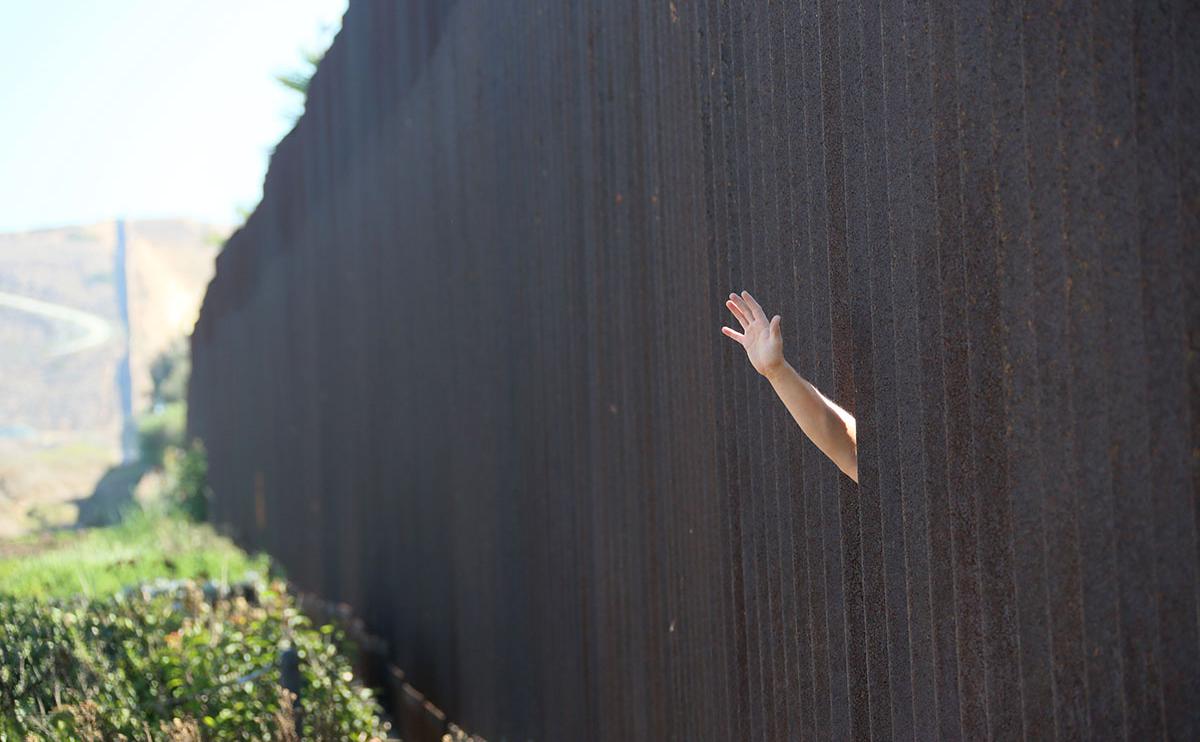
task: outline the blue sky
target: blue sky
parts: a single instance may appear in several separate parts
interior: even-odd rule
[[[302,99],[276,83],[273,75],[302,68],[302,49],[323,49],[339,26],[348,0],[11,0],[0,8],[0,232],[87,223],[114,218],[184,217],[217,224],[236,224],[238,207],[251,208],[258,202],[269,149],[289,130]]]

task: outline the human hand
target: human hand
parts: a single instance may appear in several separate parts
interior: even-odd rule
[[[775,315],[769,322],[759,303],[748,293],[744,290],[740,296],[734,292],[725,304],[741,325],[744,332],[740,333],[730,327],[722,327],[722,332],[742,345],[749,359],[756,371],[768,378],[785,366],[782,350],[782,339],[780,329],[781,316]]]

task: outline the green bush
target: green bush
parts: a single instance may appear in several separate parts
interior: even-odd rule
[[[161,467],[164,462],[164,455],[169,446],[184,447],[186,431],[186,402],[174,402],[163,406],[156,411],[146,413],[138,418],[138,439],[142,463],[148,466]]]
[[[207,482],[207,459],[205,450],[201,442],[196,440],[187,448],[168,447],[163,456],[164,482],[163,492],[170,507],[193,521],[202,522],[207,519],[208,505],[210,494]]]
[[[385,736],[386,729],[377,716],[378,708],[369,691],[356,686],[348,660],[337,651],[338,632],[330,626],[316,628],[299,612],[281,583],[226,587],[222,584],[185,581],[157,587],[144,586],[106,598],[45,601],[0,597],[0,739],[78,740],[210,739],[265,740],[283,739],[364,740]],[[296,712],[281,688],[280,657],[287,651],[299,661],[301,688]]]
[[[154,405],[186,401],[187,388],[191,370],[189,341],[185,338],[177,338],[152,361],[150,368],[152,384],[151,400]]]

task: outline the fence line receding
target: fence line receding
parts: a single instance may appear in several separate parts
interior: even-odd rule
[[[194,336],[190,428],[209,448],[214,519],[278,557],[300,586],[354,605],[414,684],[466,728],[496,740],[1181,739],[1200,738],[1200,644],[1197,613],[1200,288],[1200,11],[1195,3],[683,0],[527,2],[355,0],[313,81],[304,116],[274,153],[260,206],[222,252]],[[737,346],[720,334],[728,292],[746,288],[782,318],[789,361],[858,418],[860,487],[809,444]]]

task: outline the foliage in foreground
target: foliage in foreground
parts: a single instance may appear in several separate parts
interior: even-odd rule
[[[386,734],[370,691],[356,687],[348,660],[336,650],[340,637],[332,626],[315,627],[297,609],[282,584],[245,586],[232,590],[213,583],[183,581],[153,590],[145,586],[106,598],[45,601],[0,597],[0,739],[33,740],[256,739],[368,740]],[[298,659],[301,689],[295,712],[281,692],[281,656]]]

